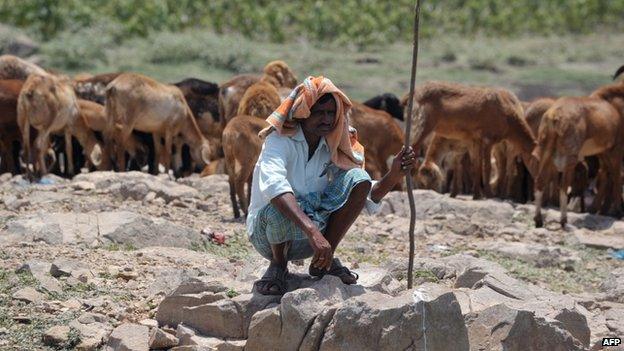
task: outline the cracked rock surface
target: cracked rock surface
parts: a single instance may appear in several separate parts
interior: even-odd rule
[[[250,247],[242,220],[232,219],[227,178],[221,175],[175,179],[136,172],[121,173],[95,172],[66,179],[47,175],[42,183],[30,184],[20,176],[0,175],[0,350],[134,350],[161,349],[194,350],[424,350],[466,350],[596,350],[602,338],[624,336],[624,291],[621,280],[624,263],[610,254],[624,246],[624,222],[606,217],[569,213],[569,226],[560,229],[557,210],[545,209],[545,228],[536,229],[531,222],[533,206],[497,200],[472,201],[466,197],[452,198],[429,191],[416,190],[416,251],[413,289],[406,289],[409,209],[404,193],[390,193],[383,201],[380,215],[361,214],[335,254],[360,276],[357,285],[347,286],[331,275],[317,280],[307,276],[309,260],[290,264],[289,291],[282,297],[258,295],[251,286],[263,273],[268,263]],[[210,239],[216,232],[225,236],[224,246]]]

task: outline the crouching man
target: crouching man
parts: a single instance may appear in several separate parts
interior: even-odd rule
[[[346,284],[355,284],[359,276],[344,266],[333,254],[346,233],[365,206],[371,213],[378,210],[380,200],[402,179],[415,162],[415,155],[411,149],[403,150],[394,158],[390,171],[378,182],[373,182],[363,168],[364,149],[357,141],[355,130],[349,127],[347,114],[351,107],[350,100],[325,77],[310,77],[292,91],[290,95],[266,121],[271,125],[261,132],[260,136],[266,138],[254,171],[249,212],[247,219],[247,230],[252,244],[261,255],[271,262],[262,278],[253,284],[259,293],[267,295],[281,295],[287,291],[288,261],[313,257],[309,270],[310,275],[318,277],[328,274],[337,276]]]

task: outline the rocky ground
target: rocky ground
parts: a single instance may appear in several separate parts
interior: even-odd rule
[[[306,275],[308,261],[291,266],[290,292],[281,298],[260,296],[251,291],[253,281],[261,275],[266,264],[246,240],[243,220],[233,220],[225,175],[170,180],[165,174],[158,177],[136,172],[125,173],[93,172],[67,180],[48,175],[39,184],[30,184],[18,176],[0,175],[0,350],[104,349],[109,350],[171,349],[180,350],[559,350],[599,349],[603,337],[624,337],[624,261],[614,258],[614,250],[624,249],[624,222],[605,217],[571,213],[566,229],[558,227],[558,211],[546,210],[546,228],[536,229],[531,222],[533,207],[495,200],[473,201],[465,197],[454,199],[428,191],[415,191],[417,216],[416,228],[415,289],[406,290],[409,212],[405,193],[389,193],[378,216],[361,215],[336,255],[361,275],[358,286],[345,286],[332,276],[314,281]]]

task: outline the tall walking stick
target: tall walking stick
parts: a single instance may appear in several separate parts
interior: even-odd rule
[[[411,124],[413,117],[413,100],[417,67],[419,39],[419,23],[420,5],[421,1],[417,0],[415,11],[414,23],[413,48],[411,74],[410,89],[408,97],[408,117],[405,126],[405,140],[404,144],[406,148],[410,146],[410,140]],[[408,289],[412,289],[415,243],[414,233],[415,229],[415,205],[413,193],[412,177],[409,173],[406,177],[406,179],[410,209],[410,218],[409,237],[410,243],[409,254],[408,277]]]

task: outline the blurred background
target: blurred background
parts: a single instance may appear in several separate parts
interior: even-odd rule
[[[1,0],[0,5],[0,51],[30,58],[43,66],[70,74],[133,71],[143,73],[163,81],[175,81],[192,76],[220,83],[238,73],[257,72],[270,60],[283,59],[294,69],[300,79],[308,75],[325,74],[356,99],[364,99],[384,91],[402,95],[408,90],[414,0],[344,0],[340,1],[302,0],[287,2],[275,0],[108,0]],[[422,11],[422,39],[418,82],[435,79],[508,87],[525,100],[535,97],[584,94],[609,81],[614,70],[624,62],[624,0],[424,0]]]

